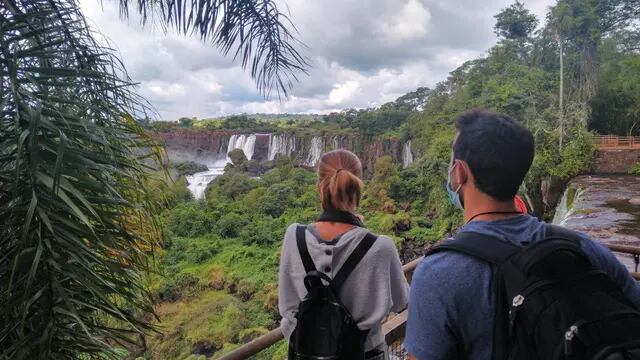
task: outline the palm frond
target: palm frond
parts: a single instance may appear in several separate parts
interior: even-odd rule
[[[159,163],[161,153],[134,119],[146,116],[150,107],[135,94],[119,60],[105,47],[96,42],[75,0],[0,0],[0,35],[0,242],[0,359],[78,359],[81,354],[93,358],[116,358],[113,350],[117,345],[133,341],[152,326],[143,317],[154,312],[145,279],[153,264],[153,254],[161,235],[153,213],[154,206],[145,192],[150,162],[146,163],[140,158],[153,155]]]
[[[232,53],[235,59],[239,59],[243,68],[249,68],[251,75],[255,80],[259,91],[268,98],[275,92],[278,97],[285,96],[298,79],[298,73],[307,73],[308,59],[299,52],[297,48],[305,46],[292,33],[289,29],[296,30],[287,15],[280,11],[273,0],[118,0],[122,16],[128,17],[132,8],[141,15],[143,23],[158,21],[166,28],[172,28],[184,34],[197,34],[202,41],[214,44],[226,55]]]

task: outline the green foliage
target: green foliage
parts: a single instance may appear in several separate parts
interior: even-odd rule
[[[200,236],[212,230],[215,222],[215,217],[210,213],[203,211],[203,206],[198,203],[192,202],[188,203],[182,203],[178,205],[167,214],[165,221],[168,230],[177,236],[188,237]]]
[[[494,30],[497,36],[507,39],[521,39],[529,37],[534,29],[536,28],[538,22],[536,17],[528,10],[524,6],[523,2],[516,1],[515,3],[504,9],[496,16],[496,25],[494,26]]]
[[[160,168],[161,151],[134,119],[144,118],[148,111],[146,103],[133,92],[120,60],[113,56],[110,48],[94,40],[95,29],[89,29],[76,1],[4,1],[0,9],[0,99],[2,106],[0,121],[0,259],[0,359],[37,359],[121,358],[121,351],[114,349],[114,344],[136,345],[142,333],[153,328],[148,320],[153,310],[146,283],[161,236],[156,215],[164,206],[147,193],[154,187],[149,168]]]
[[[208,166],[191,161],[186,161],[184,162],[180,162],[173,164],[174,170],[175,168],[179,176],[192,175],[199,172],[203,172],[208,170]]]
[[[568,180],[573,177],[590,170],[595,153],[595,147],[592,139],[592,135],[583,129],[578,128],[573,131],[572,141],[567,144],[562,150],[559,163],[550,169],[550,174],[564,180]]]
[[[217,203],[224,202],[230,200],[238,200],[243,195],[247,193],[258,185],[257,180],[250,178],[247,174],[236,172],[232,172],[217,178],[210,184],[206,194],[207,204],[211,207],[215,207]]]
[[[191,128],[193,125],[194,120],[190,118],[184,117],[178,119],[178,124],[179,122],[180,127],[187,128]]]
[[[509,114],[531,129],[536,139],[536,158],[521,190],[531,201],[537,216],[548,217],[552,210],[542,197],[543,184],[561,183],[590,169],[595,148],[586,127],[631,133],[638,116],[638,55],[620,46],[622,39],[603,31],[609,15],[593,18],[613,3],[634,5],[623,0],[598,4],[585,0],[561,0],[551,13],[549,24],[539,32],[533,33],[537,20],[519,1],[497,14],[496,33],[503,38],[485,57],[466,62],[432,89],[421,88],[377,109],[349,110],[295,121],[289,116],[265,119],[243,116],[195,122],[194,127],[221,128],[268,128],[271,132],[287,131],[300,136],[315,136],[319,134],[357,134],[366,138],[376,136],[413,141],[416,163],[403,170],[389,156],[377,159],[372,179],[367,182],[361,208],[368,228],[375,232],[392,236],[397,245],[423,246],[438,241],[462,224],[462,213],[452,206],[444,189],[455,131],[454,120],[459,113],[476,106]],[[157,297],[168,300],[162,306],[172,309],[163,314],[173,331],[150,348],[171,359],[189,356],[196,341],[209,341],[219,355],[237,347],[243,341],[272,328],[277,317],[277,270],[281,239],[288,224],[312,222],[320,209],[314,172],[293,166],[292,160],[280,157],[273,168],[258,179],[251,178],[239,168],[231,168],[208,188],[206,205],[181,204],[164,215],[172,236],[162,261],[170,273],[156,291]],[[558,108],[559,56],[557,45],[560,38],[565,49],[566,100],[562,110]],[[591,59],[582,55],[592,53],[594,43],[601,61],[596,67],[599,89],[592,98],[588,96]],[[258,359],[286,359],[286,345],[280,343],[257,355]],[[564,143],[560,149],[559,111],[563,113]],[[619,13],[622,23],[626,21],[619,8],[609,10]]]
[[[241,215],[236,213],[229,213],[222,216],[219,220],[216,225],[216,229],[219,234],[224,237],[228,237],[233,238],[238,236],[241,230],[247,223],[247,219]]]
[[[293,190],[289,184],[283,183],[281,184],[276,184],[272,185],[267,189],[265,194],[258,200],[262,211],[266,214],[275,218],[281,216],[284,212],[293,202],[295,194]]]

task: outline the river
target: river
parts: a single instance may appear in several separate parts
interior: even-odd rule
[[[586,233],[594,239],[606,244],[612,244],[640,246],[640,177],[622,175],[618,176],[612,175],[603,176],[589,175],[577,177],[570,182],[557,211],[553,222],[571,229]],[[620,259],[630,270],[634,271],[635,267],[632,255],[616,254]]]

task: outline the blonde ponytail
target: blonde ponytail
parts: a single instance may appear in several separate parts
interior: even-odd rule
[[[321,158],[318,168],[318,186],[323,210],[328,211],[334,210],[345,211],[351,211],[359,205],[362,194],[363,187],[362,176],[362,166],[360,161],[356,155],[346,150],[338,150],[326,153]]]

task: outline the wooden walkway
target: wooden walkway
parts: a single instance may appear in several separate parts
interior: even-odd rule
[[[596,144],[597,148],[603,150],[615,150],[636,149],[640,149],[640,137],[636,136],[628,136],[606,135],[596,135],[594,137]]]

